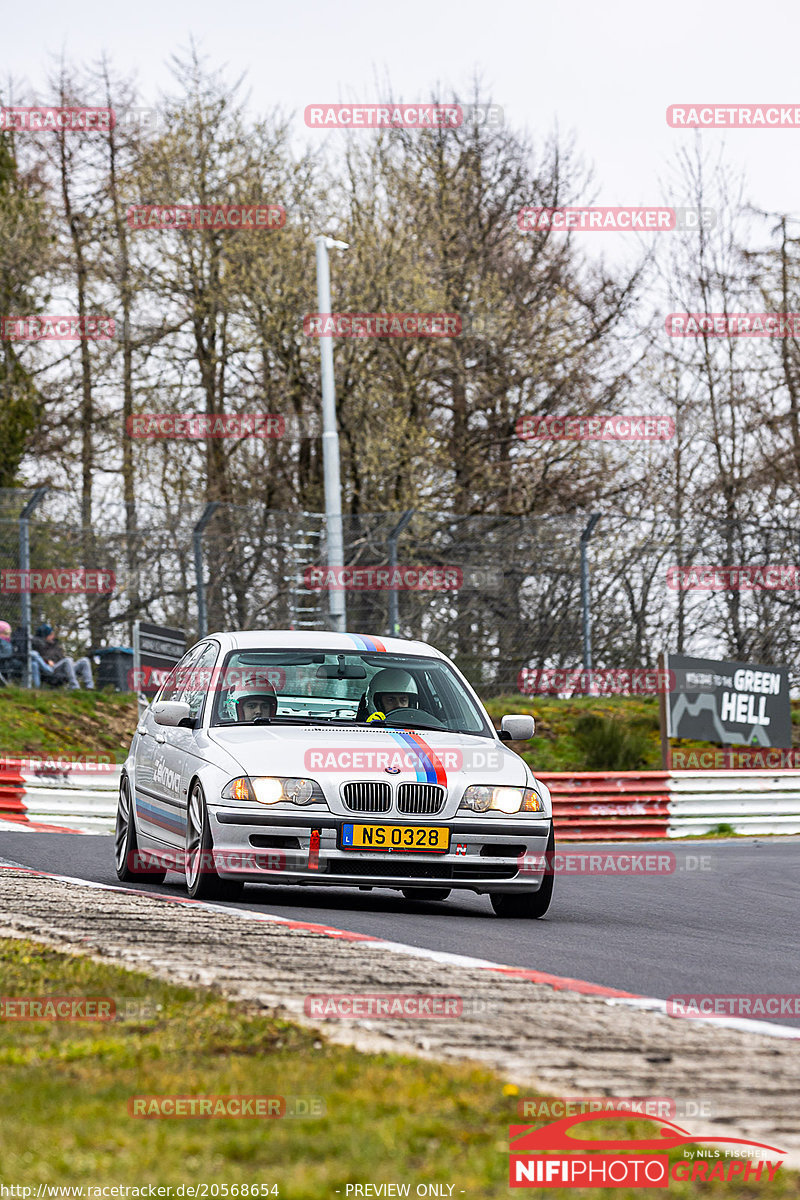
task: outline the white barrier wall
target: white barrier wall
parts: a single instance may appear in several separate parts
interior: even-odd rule
[[[24,782],[22,800],[30,825],[47,825],[89,833],[109,833],[114,831],[117,799],[120,777],[120,767],[110,770],[67,770],[47,774],[23,769],[20,773]]]
[[[729,824],[737,834],[800,834],[800,770],[777,769],[771,770],[671,771],[667,786],[670,794],[668,837],[677,837],[707,833],[720,824]]]

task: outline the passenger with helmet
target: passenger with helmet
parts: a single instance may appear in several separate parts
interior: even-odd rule
[[[245,684],[231,690],[228,695],[229,709],[231,704],[235,713],[235,720],[240,723],[252,723],[258,720],[271,721],[276,717],[278,704],[277,695],[271,682],[264,680],[264,682]]]
[[[380,713],[384,716],[394,710],[402,708],[419,707],[419,696],[416,683],[410,673],[402,668],[384,668],[377,672],[370,682],[367,694],[367,709],[373,716]]]

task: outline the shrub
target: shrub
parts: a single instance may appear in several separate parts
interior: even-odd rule
[[[650,747],[647,734],[642,727],[625,725],[616,719],[593,714],[579,716],[575,723],[573,737],[584,759],[584,770],[634,770],[642,768],[648,761]]]

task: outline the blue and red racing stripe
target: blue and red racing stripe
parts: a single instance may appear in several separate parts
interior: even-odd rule
[[[440,760],[433,749],[419,736],[410,732],[387,730],[395,740],[406,749],[414,750],[416,756],[415,767],[417,781],[438,784],[447,788],[447,778],[445,770]]]
[[[169,808],[161,807],[156,804],[144,800],[137,794],[135,798],[136,812],[147,821],[171,832],[184,833],[186,822],[184,817],[174,813]]]
[[[380,639],[374,638],[369,638],[354,634],[348,634],[354,644],[356,649],[376,652],[385,652],[386,648],[384,644]]]

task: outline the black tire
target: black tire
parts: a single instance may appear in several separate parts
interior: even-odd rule
[[[403,896],[410,901],[428,902],[443,901],[447,899],[451,893],[452,889],[448,888],[424,887],[410,887],[401,889]]]
[[[122,777],[120,784],[120,791],[117,809],[114,846],[115,868],[118,879],[122,882],[148,882],[157,884],[164,881],[166,872],[157,870],[136,870],[131,866],[136,860],[138,846],[132,808],[130,787],[127,777]]]
[[[553,872],[554,830],[552,823],[546,849],[548,869],[542,880],[540,888],[535,892],[509,893],[491,893],[490,898],[495,914],[500,917],[514,919],[539,919],[546,915],[552,901],[554,877]]]
[[[216,873],[213,861],[213,844],[207,807],[201,784],[196,780],[192,786],[187,810],[185,861],[186,887],[190,898],[201,900],[236,900],[241,898],[244,884],[238,881],[222,879]]]

